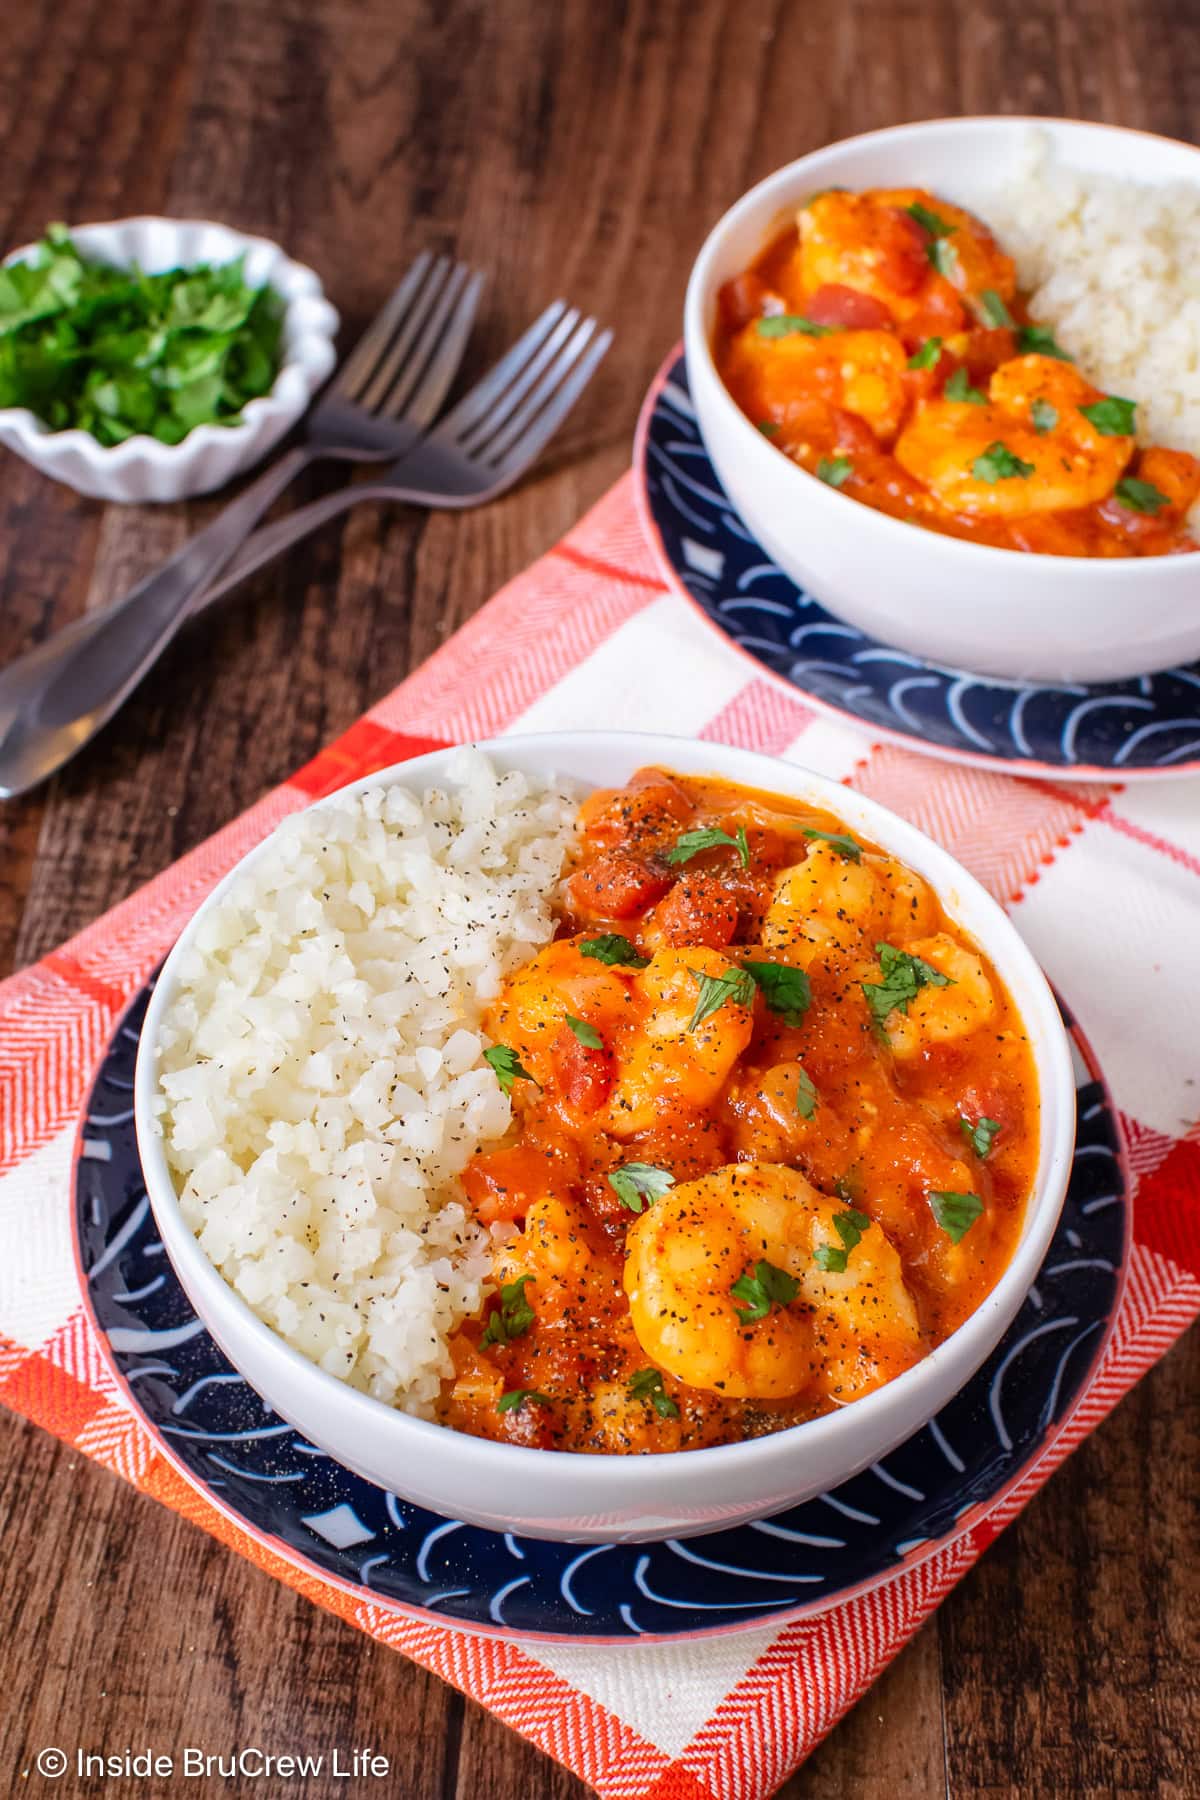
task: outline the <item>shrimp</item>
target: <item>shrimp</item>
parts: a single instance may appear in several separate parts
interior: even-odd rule
[[[489,1036],[514,1050],[522,1064],[542,1086],[553,1085],[556,1074],[553,1046],[568,1013],[588,1022],[606,1037],[631,1016],[633,1002],[629,977],[582,954],[577,940],[561,940],[546,946],[511,977],[485,1020]]]
[[[815,841],[803,861],[781,872],[762,926],[762,939],[765,949],[789,951],[790,959],[806,969],[819,953],[856,952],[863,944],[898,931],[911,931],[933,921],[932,893],[920,877],[892,858],[863,854],[858,862],[844,858],[833,846]]]
[[[729,350],[730,377],[753,417],[785,427],[793,438],[811,432],[823,439],[837,433],[832,409],[842,409],[864,419],[882,441],[890,441],[899,428],[907,399],[905,350],[895,335],[883,330],[831,331],[828,336],[811,336],[799,331],[767,338],[759,333],[757,320],[738,333]]]
[[[498,1285],[529,1277],[538,1317],[542,1323],[555,1323],[584,1312],[596,1318],[611,1310],[611,1284],[587,1210],[553,1194],[534,1199],[528,1206],[523,1231],[500,1245],[495,1254],[495,1279]]]
[[[893,1053],[902,1060],[915,1059],[928,1045],[948,1042],[968,1035],[992,1019],[996,1006],[995,995],[978,956],[943,932],[905,944],[906,951],[949,978],[949,986],[924,985],[909,1002],[905,1011],[895,1010],[888,1015],[884,1029]]]
[[[660,948],[632,983],[640,1011],[638,1027],[618,1046],[616,1080],[611,1097],[608,1130],[622,1138],[650,1130],[661,1113],[674,1099],[699,1110],[717,1096],[753,1033],[753,1007],[731,994],[692,1027],[704,977],[721,979],[731,971],[728,957],[712,948]]]
[[[779,1164],[733,1164],[673,1189],[636,1219],[628,1234],[624,1281],[634,1328],[642,1350],[668,1373],[689,1385],[729,1396],[775,1400],[816,1390],[842,1403],[876,1387],[916,1360],[921,1352],[917,1316],[895,1248],[877,1225],[869,1224],[845,1257],[844,1271],[835,1266],[846,1248],[833,1220],[847,1210],[815,1189],[799,1172]],[[794,1299],[751,1321],[738,1314],[752,1309],[731,1290],[764,1261],[797,1283]],[[833,1252],[834,1269],[822,1269],[813,1258],[821,1248]]]
[[[894,445],[896,459],[911,477],[927,486],[941,504],[960,514],[1014,517],[1085,507],[1109,496],[1134,452],[1133,436],[1101,433],[1079,409],[1104,397],[1068,364],[1047,356],[1030,355],[1003,362],[992,375],[986,403],[940,398],[921,405]]]
[[[989,289],[1006,302],[1016,293],[1013,260],[1000,251],[988,230],[967,212],[920,189],[903,189],[854,194],[832,190],[813,198],[799,213],[801,279],[807,293],[828,285],[844,285],[884,302],[899,323],[931,311],[931,301],[943,312],[951,327],[964,316],[955,296],[977,297]],[[927,221],[937,220],[943,229],[936,233]]]

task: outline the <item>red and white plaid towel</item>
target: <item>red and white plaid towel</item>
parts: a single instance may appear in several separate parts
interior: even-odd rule
[[[1196,1120],[1196,946],[1200,939],[1200,780],[1089,789],[955,768],[872,742],[751,671],[664,584],[639,527],[629,476],[556,548],[502,592],[440,652],[291,781],[41,963],[0,986],[0,1399],[195,1521],[292,1586],[456,1684],[614,1800],[754,1800],[773,1791],[854,1702],[1010,1518],[1200,1310],[1200,1123]],[[280,1561],[223,1519],[166,1464],[115,1388],[85,1322],[73,1268],[68,1225],[73,1137],[80,1107],[117,1016],[217,878],[283,816],[350,779],[442,741],[585,726],[652,728],[770,751],[835,776],[911,818],[963,861],[1007,907],[1094,1045],[1125,1117],[1136,1184],[1134,1249],[1121,1315],[1097,1379],[1053,1449],[989,1518],[920,1566],[815,1620],[697,1642],[607,1648],[474,1637],[348,1596]]]

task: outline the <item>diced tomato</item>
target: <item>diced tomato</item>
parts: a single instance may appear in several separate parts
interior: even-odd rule
[[[951,284],[941,276],[930,280],[919,310],[904,322],[903,337],[907,348],[914,350],[930,336],[947,337],[965,329],[968,315],[961,299]]]
[[[892,312],[880,299],[845,285],[832,283],[819,286],[805,305],[805,315],[812,323],[849,330],[890,329],[893,324]]]
[[[877,211],[880,227],[874,247],[878,251],[877,272],[881,282],[898,294],[914,293],[930,273],[927,251],[928,234],[904,208],[881,207]]]
[[[502,1219],[521,1220],[531,1203],[571,1177],[574,1171],[550,1150],[538,1144],[520,1143],[474,1157],[463,1172],[460,1181],[481,1222],[489,1224]]]
[[[581,824],[587,836],[597,843],[613,847],[662,838],[674,840],[693,815],[693,805],[685,790],[661,770],[647,768],[636,771],[624,788],[617,790],[599,790],[584,802],[580,812]]]
[[[607,851],[572,875],[565,884],[569,910],[580,919],[630,919],[640,914],[662,897],[672,883],[671,875],[655,869],[639,858],[617,851]]]
[[[614,1076],[612,1054],[606,1047],[596,1048],[583,1043],[569,1025],[564,1024],[556,1035],[550,1050],[554,1087],[574,1112],[594,1113],[604,1104],[611,1089]]]
[[[649,922],[656,926],[666,943],[674,946],[701,945],[721,949],[732,941],[737,929],[739,914],[738,900],[716,875],[695,871],[684,875],[654,910]]]
[[[1001,364],[1012,359],[1016,353],[1016,340],[1014,331],[1006,326],[975,330],[969,333],[963,358],[972,382],[985,390],[991,376]]]
[[[737,331],[764,312],[766,302],[772,293],[764,280],[755,271],[746,271],[723,285],[718,294],[718,306],[722,322],[729,331]]]

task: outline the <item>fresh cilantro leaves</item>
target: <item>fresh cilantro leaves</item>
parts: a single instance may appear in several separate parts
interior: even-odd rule
[[[616,933],[608,933],[582,942],[579,946],[582,955],[609,966],[619,965],[640,969],[648,966],[650,959],[641,955],[626,936]]]
[[[788,965],[762,961],[747,960],[742,967],[762,993],[769,1010],[780,1016],[785,1024],[796,1027],[800,1024],[811,1002],[811,984],[805,971]]]
[[[599,1031],[589,1023],[568,1012],[565,1016],[565,1022],[580,1044],[589,1049],[600,1050],[604,1048],[604,1041]]]
[[[915,201],[905,209],[936,241],[954,233],[957,227],[948,223],[921,203]]]
[[[535,1086],[540,1086],[520,1062],[516,1052],[506,1045],[494,1045],[483,1052],[484,1059],[493,1070],[503,1093],[511,1093],[516,1079],[532,1081]]]
[[[881,979],[880,983],[862,983],[862,989],[876,1025],[882,1028],[892,1010],[906,1012],[909,1003],[925,985],[944,987],[954,984],[952,980],[920,958],[881,942],[875,946],[880,959]]]
[[[664,1392],[662,1374],[658,1369],[646,1368],[633,1373],[628,1382],[628,1392],[632,1398],[644,1400],[651,1404],[658,1415],[665,1419],[678,1417],[680,1409],[676,1402]]]
[[[919,347],[908,359],[907,367],[913,370],[928,369],[935,366],[940,356],[943,339],[939,336],[932,336],[925,339]]]
[[[862,848],[849,834],[828,832],[815,828],[804,828],[803,835],[808,839],[821,841],[827,844],[845,860],[857,863],[861,861]]]
[[[539,1390],[518,1388],[504,1393],[497,1402],[497,1412],[520,1411],[527,1401],[546,1406],[554,1404],[552,1398]]]
[[[757,334],[765,339],[800,334],[816,337],[827,335],[835,328],[817,324],[799,315],[778,314],[761,317],[756,322]]]
[[[1022,325],[1018,331],[1018,349],[1025,354],[1039,354],[1070,362],[1074,360],[1056,341],[1050,329],[1033,325]]]
[[[797,1087],[795,1109],[800,1117],[809,1120],[814,1116],[818,1103],[818,1095],[815,1085],[805,1069],[798,1065],[797,1070]]]
[[[1133,435],[1135,431],[1136,402],[1109,394],[1097,402],[1079,408],[1080,413],[1104,436]]]
[[[1012,328],[1015,322],[1007,306],[1002,298],[994,289],[983,289],[979,295],[978,310],[981,317],[988,326],[994,328],[1007,327]]]
[[[666,860],[673,864],[683,864],[697,855],[712,848],[729,847],[736,849],[744,869],[748,869],[750,865],[750,854],[745,827],[739,826],[733,836],[716,827],[707,827],[683,833],[672,848],[666,854]]]
[[[688,970],[699,983],[699,994],[695,1008],[688,1025],[688,1031],[694,1031],[706,1019],[718,1010],[729,1000],[748,1008],[754,1003],[755,979],[748,969],[730,969],[718,976],[712,976],[695,969]]]
[[[0,268],[0,407],[26,406],[53,431],[81,427],[107,448],[144,433],[173,446],[200,424],[236,425],[246,402],[271,390],[281,362],[283,303],[273,289],[247,285],[240,260],[155,274],[84,260],[64,226],[51,226],[28,260]]]
[[[608,1174],[608,1181],[624,1207],[639,1215],[646,1204],[662,1197],[674,1184],[675,1178],[669,1171],[645,1163],[631,1162]]]
[[[973,1224],[982,1214],[984,1209],[982,1200],[973,1193],[931,1190],[928,1197],[935,1220],[955,1244],[959,1243]]]
[[[1042,397],[1038,397],[1033,402],[1029,413],[1035,430],[1040,435],[1048,432],[1057,424],[1059,415],[1057,409]]]
[[[813,1259],[819,1268],[826,1272],[841,1273],[846,1270],[850,1253],[858,1244],[871,1223],[869,1216],[853,1208],[833,1216],[833,1225],[842,1242],[841,1246],[822,1244],[814,1251]]]
[[[960,1116],[959,1125],[969,1145],[981,1160],[986,1159],[992,1149],[995,1139],[1002,1129],[999,1122],[983,1115],[973,1123],[964,1116]]]
[[[927,258],[938,274],[953,282],[959,271],[959,258],[953,245],[949,243],[945,237],[936,237],[927,245]]]
[[[1125,477],[1116,483],[1115,495],[1120,503],[1135,513],[1155,515],[1164,507],[1170,504],[1169,498],[1152,484],[1132,477]]]
[[[832,458],[824,457],[819,459],[815,471],[818,479],[836,489],[841,488],[854,470],[854,463],[849,457],[840,456]]]
[[[483,1346],[506,1344],[527,1331],[534,1321],[535,1315],[524,1294],[525,1285],[535,1279],[530,1275],[525,1275],[513,1282],[504,1284],[500,1287],[500,1306],[490,1314],[480,1340]]]
[[[767,1316],[773,1305],[785,1306],[793,1300],[799,1291],[799,1283],[785,1271],[764,1260],[755,1262],[753,1273],[744,1273],[732,1286],[731,1293],[734,1298],[745,1302],[745,1307],[735,1307],[738,1317],[744,1323],[752,1323]]]
[[[971,463],[971,473],[979,480],[989,484],[994,484],[1001,480],[1017,478],[1025,479],[1034,473],[1034,464],[1024,461],[1013,453],[998,439]]]
[[[952,401],[981,405],[986,404],[987,396],[980,390],[971,385],[965,366],[955,368],[946,382],[943,391],[944,397]]]

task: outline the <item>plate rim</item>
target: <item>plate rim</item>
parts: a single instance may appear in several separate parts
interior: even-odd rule
[[[141,1406],[119,1366],[95,1307],[80,1240],[80,1164],[89,1108],[96,1082],[130,1014],[153,985],[153,972],[130,996],[113,1023],[101,1055],[91,1074],[71,1145],[69,1216],[71,1249],[79,1295],[101,1359],[116,1386],[121,1405],[136,1418],[166,1462],[196,1494],[238,1531],[296,1572],[386,1614],[445,1631],[515,1643],[623,1648],[708,1641],[773,1627],[779,1630],[814,1619],[859,1599],[953,1547],[1005,1501],[1048,1457],[1089,1393],[1113,1337],[1126,1292],[1132,1246],[1132,1169],[1125,1125],[1100,1061],[1070,1008],[1060,1000],[1065,1028],[1090,1078],[1101,1086],[1112,1123],[1123,1194],[1122,1244],[1112,1304],[1072,1405],[1024,1463],[992,1494],[967,1508],[944,1535],[924,1540],[890,1566],[850,1586],[783,1611],[686,1630],[619,1634],[551,1631],[462,1620],[364,1587],[330,1571],[251,1522],[196,1476]]]
[[[877,742],[908,750],[931,760],[1032,780],[1101,785],[1119,791],[1128,785],[1195,778],[1200,772],[1200,757],[1183,764],[1116,771],[1106,765],[1050,763],[1032,759],[1014,759],[966,748],[953,751],[895,727],[874,724],[789,679],[752,654],[719,627],[685,585],[667,550],[649,498],[647,445],[659,398],[686,354],[681,338],[657,369],[642,400],[633,440],[634,503],[640,526],[650,546],[656,567],[667,588],[686,602],[711,634],[750,668],[795,700],[799,696],[817,711],[862,733],[872,745]],[[936,666],[921,657],[923,669]]]

